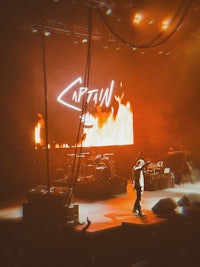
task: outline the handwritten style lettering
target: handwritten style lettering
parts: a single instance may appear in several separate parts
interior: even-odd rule
[[[114,82],[112,79],[110,86],[110,88],[92,89],[90,90],[86,87],[81,86],[77,88],[77,84],[82,84],[82,79],[83,78],[79,77],[70,84],[61,92],[57,98],[57,101],[66,106],[75,110],[80,111],[81,111],[81,108],[79,108],[79,104],[82,102],[84,97],[86,97],[86,102],[88,103],[92,102],[101,106],[105,105],[108,108],[111,102],[114,88]],[[67,101],[65,100],[63,99],[65,95],[65,99],[66,99],[67,93],[69,96],[69,91],[72,91],[73,89],[72,96],[70,95],[71,98],[67,97]]]

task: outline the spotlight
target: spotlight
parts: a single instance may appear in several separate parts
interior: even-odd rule
[[[49,31],[45,31],[44,34],[46,36],[50,36],[51,34],[51,32]]]

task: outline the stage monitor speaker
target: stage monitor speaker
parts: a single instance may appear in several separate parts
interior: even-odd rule
[[[39,185],[28,191],[27,197],[27,201],[23,205],[23,217],[25,221],[32,222],[36,222],[40,224],[58,223],[62,223],[67,222],[68,218],[78,221],[78,208],[77,206],[72,210],[69,217],[69,208],[67,204],[69,200],[70,188],[66,187],[52,187],[48,191],[48,187],[44,185]]]
[[[39,185],[29,190],[27,194],[27,198],[28,202],[37,205],[50,205],[48,206],[55,205],[62,205],[67,203],[69,198],[70,191],[69,187],[51,187],[49,192],[48,190],[48,187],[43,185]]]
[[[185,195],[177,201],[177,205],[180,206],[184,207],[185,206],[191,206],[196,208],[200,208],[200,194],[193,193],[189,193]]]
[[[28,201],[23,203],[23,217],[24,221],[35,224],[35,225],[42,224],[55,224],[60,223],[58,224],[64,223],[67,219],[68,210],[66,206],[62,205],[42,205],[37,205],[34,203],[29,203]]]
[[[177,204],[173,199],[169,198],[163,198],[165,199],[161,199],[152,207],[152,211],[156,214],[168,214],[173,212],[177,206]]]

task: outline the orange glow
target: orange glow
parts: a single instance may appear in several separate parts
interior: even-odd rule
[[[133,114],[129,101],[125,104],[121,103],[123,97],[115,96],[115,100],[117,101],[119,106],[118,111],[116,115],[114,113],[114,108],[112,107],[110,112],[102,112],[100,106],[97,107],[97,111],[95,115],[86,114],[86,119],[85,119],[87,127],[85,126],[83,130],[84,137],[85,137],[82,143],[82,147],[101,146],[124,145],[133,144]]]
[[[38,122],[35,128],[35,144],[40,144],[41,142],[40,132],[41,128],[41,124]]]
[[[43,117],[41,113],[36,114],[38,115],[38,121],[35,127],[35,147],[38,148],[36,147],[41,146],[41,148],[44,144],[44,140],[42,135],[42,131],[44,128],[44,121]]]
[[[55,148],[69,148],[70,146],[69,145],[64,143],[60,145],[61,144],[56,143],[55,146]]]
[[[164,31],[168,29],[170,24],[170,20],[167,19],[162,21],[161,29]]]
[[[142,15],[140,13],[136,13],[132,19],[132,23],[135,24],[139,24],[140,23],[142,19]]]
[[[134,143],[133,134],[133,114],[131,106],[129,102],[125,104],[122,103],[123,95],[120,97],[115,95],[115,99],[118,104],[118,110],[116,114],[113,107],[107,112],[102,111],[100,105],[97,105],[96,109],[96,113],[93,115],[88,112],[82,116],[83,130],[83,139],[81,144],[78,144],[78,146],[82,145],[84,147],[102,146],[123,145],[129,145]],[[42,115],[38,112],[38,121],[35,127],[35,149],[44,147],[44,137],[43,139],[44,131],[44,120]],[[69,145],[65,143],[61,144],[56,143],[52,146],[55,148],[69,148]],[[50,144],[48,144],[48,148],[51,148]]]

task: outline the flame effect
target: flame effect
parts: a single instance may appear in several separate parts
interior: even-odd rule
[[[40,113],[38,113],[37,116],[38,116],[38,120],[36,125],[35,128],[35,148],[39,147],[38,146],[42,147],[44,144],[44,137],[42,136],[42,132],[44,129],[44,122],[43,115]]]
[[[126,105],[121,103],[123,97],[115,96],[115,100],[118,102],[119,106],[118,111],[116,115],[114,115],[114,108],[112,107],[110,112],[102,112],[100,106],[97,107],[97,113],[93,116],[88,113],[84,115],[84,122],[85,122],[83,131],[84,137],[82,144],[83,147],[100,146],[125,145],[133,144],[133,113],[131,109],[131,106],[129,102],[126,103]]]
[[[116,115],[112,106],[110,112],[103,112],[100,106],[97,106],[97,110],[96,114],[92,115],[88,112],[82,116],[83,128],[83,138],[82,143],[77,146],[83,145],[81,146],[86,147],[102,146],[123,145],[127,145],[134,144],[133,133],[133,114],[131,106],[129,102],[122,104],[123,95],[120,97],[115,95],[115,99],[118,104],[118,110]],[[35,142],[36,148],[42,147],[44,142],[42,136],[41,130],[44,129],[44,121],[42,115],[38,116],[39,119],[35,127]],[[57,148],[66,148],[70,146],[66,144],[60,144],[56,143],[54,147]],[[50,148],[50,145],[47,146]]]
[[[41,127],[41,123],[40,125],[39,121],[35,127],[35,144],[41,144],[41,139],[40,135]]]

